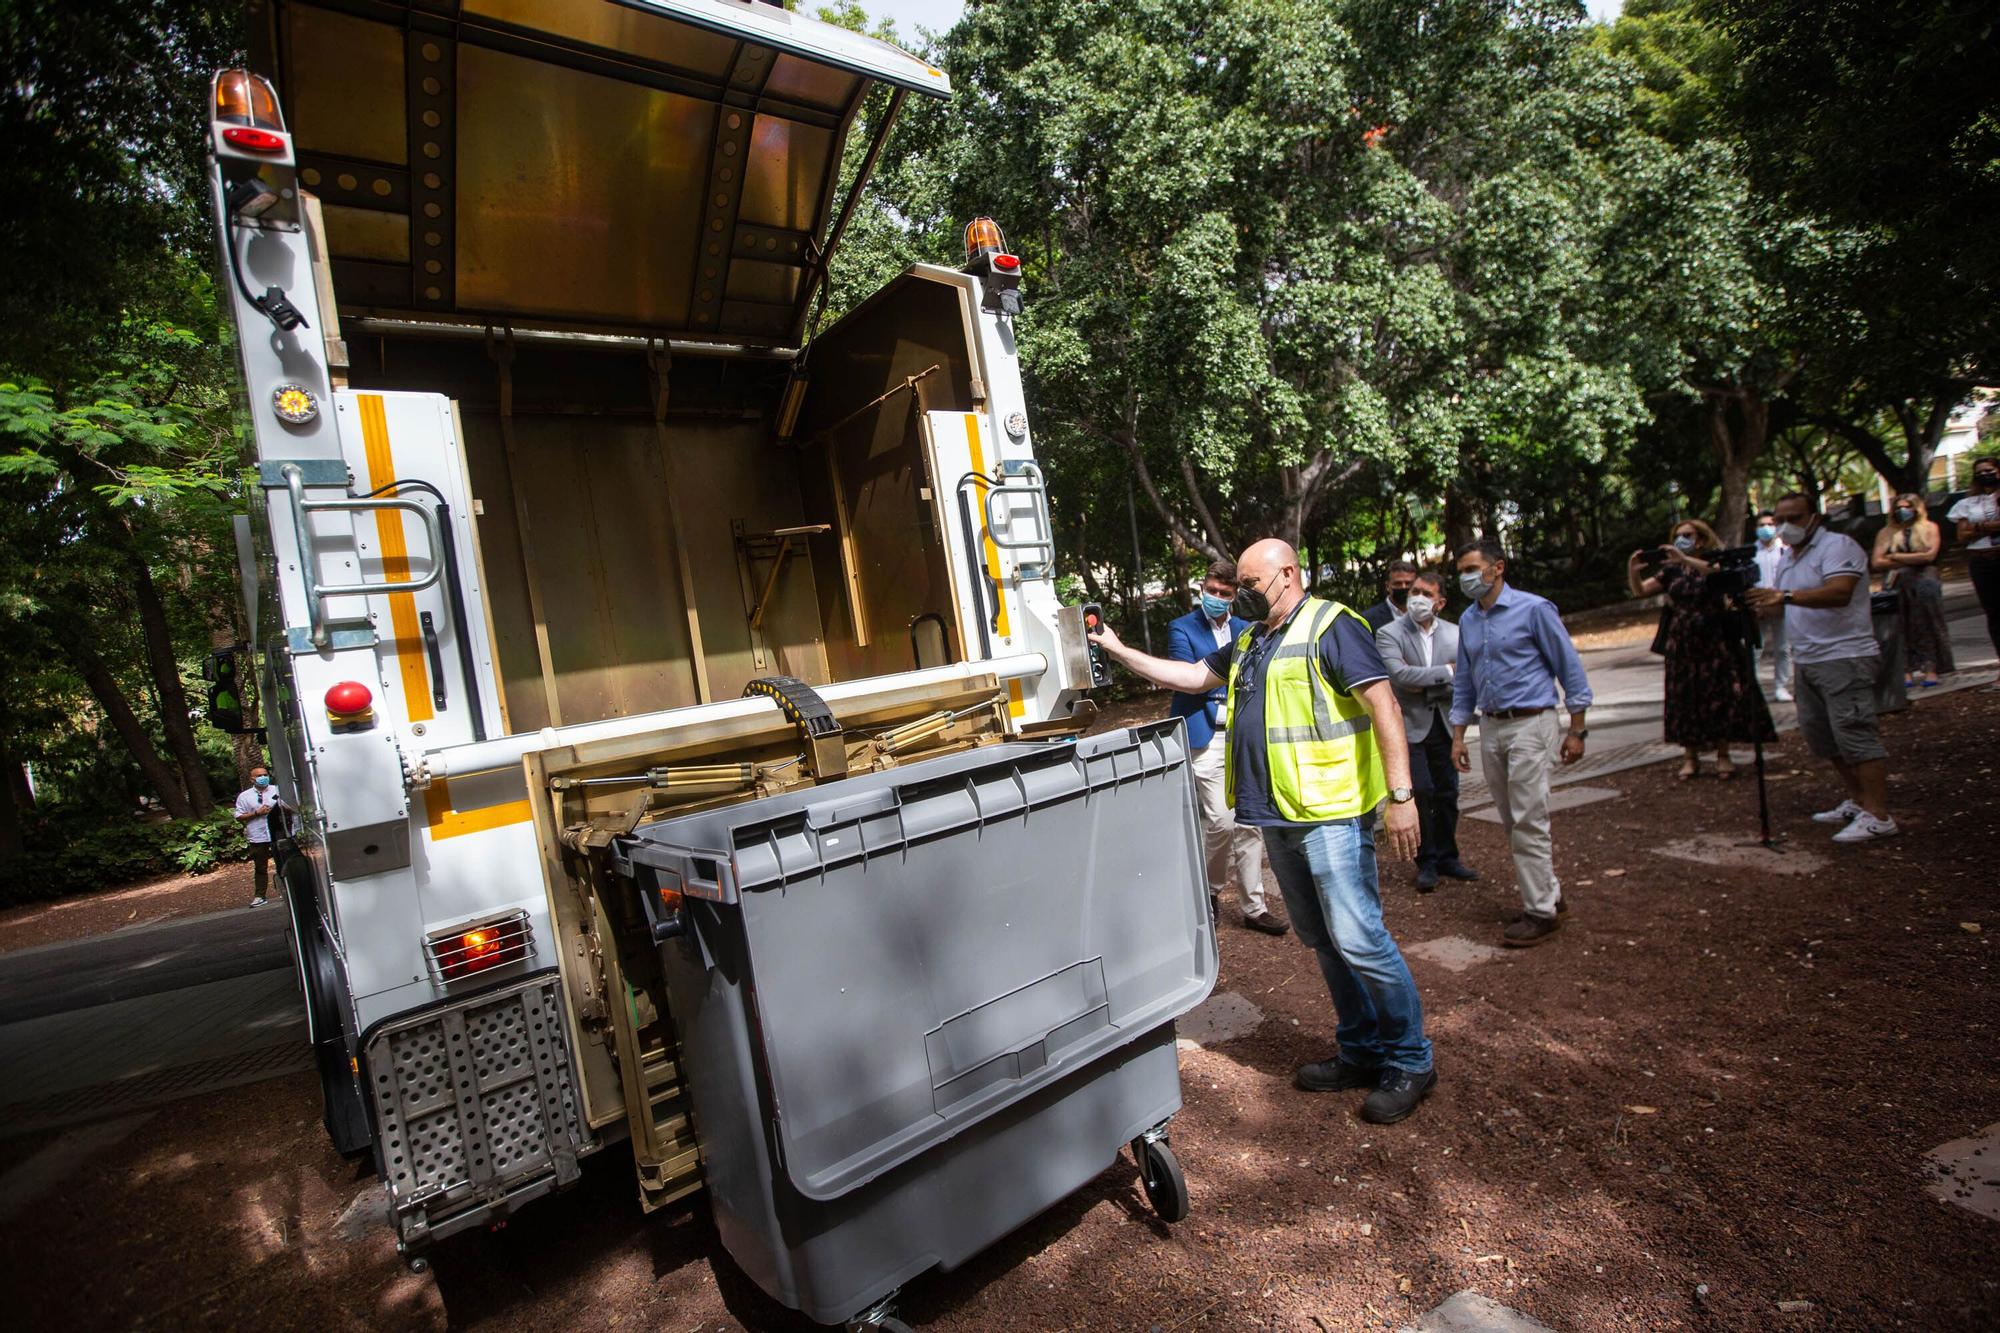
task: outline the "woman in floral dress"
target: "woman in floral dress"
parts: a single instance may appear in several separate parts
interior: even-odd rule
[[[1635,596],[1664,595],[1666,604],[1656,648],[1665,658],[1664,737],[1683,748],[1685,757],[1678,775],[1683,781],[1697,776],[1703,751],[1714,751],[1717,777],[1728,779],[1735,775],[1728,744],[1775,741],[1775,732],[1752,674],[1744,672],[1738,658],[1740,636],[1747,631],[1746,619],[1707,585],[1715,567],[1710,561],[1721,545],[1712,530],[1700,520],[1684,520],[1675,526],[1658,572],[1642,578],[1641,567],[1651,555],[1636,550],[1628,562],[1628,585]]]

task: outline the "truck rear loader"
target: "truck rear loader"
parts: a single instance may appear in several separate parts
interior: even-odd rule
[[[774,1297],[824,1322],[893,1327],[887,1298],[926,1267],[952,1267],[1103,1170],[1129,1141],[1154,1204],[1172,1221],[1188,1207],[1165,1127],[1180,1102],[1172,1023],[1212,987],[1216,960],[1184,734],[1168,722],[1085,736],[1093,671],[1080,611],[1055,595],[1057,551],[1015,351],[1021,267],[990,220],[970,226],[964,269],[916,265],[821,328],[830,261],[901,106],[950,92],[945,73],[881,41],[745,0],[267,0],[252,5],[251,67],[215,76],[209,185],[254,432],[253,505],[236,523],[251,641],[220,655],[219,679],[254,678],[277,785],[296,816],[281,876],[332,1140],[343,1153],[373,1155],[405,1254],[507,1215],[576,1181],[586,1156],[628,1144],[646,1210],[705,1193],[728,1251]]]

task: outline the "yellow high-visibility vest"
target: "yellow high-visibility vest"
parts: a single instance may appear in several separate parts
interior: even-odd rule
[[[1369,712],[1360,700],[1340,692],[1324,673],[1317,650],[1321,638],[1339,616],[1362,617],[1344,605],[1308,597],[1290,619],[1278,644],[1271,648],[1263,679],[1265,742],[1274,809],[1285,820],[1305,823],[1357,817],[1375,809],[1388,795],[1388,787]],[[1236,641],[1229,682],[1231,715],[1240,671],[1254,636],[1247,628]],[[1225,797],[1233,807],[1235,788],[1233,754],[1225,758]]]

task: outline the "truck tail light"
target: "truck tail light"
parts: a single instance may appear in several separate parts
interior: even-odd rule
[[[267,130],[245,126],[227,126],[221,130],[223,140],[233,146],[251,152],[274,154],[285,152],[286,140],[282,135]]]
[[[219,71],[213,81],[213,117],[218,123],[255,128],[283,133],[284,125],[275,91],[267,80],[245,69],[236,68]]]
[[[526,910],[517,910],[501,916],[454,926],[430,934],[425,941],[425,954],[435,980],[446,983],[524,960],[533,953],[532,935]]]

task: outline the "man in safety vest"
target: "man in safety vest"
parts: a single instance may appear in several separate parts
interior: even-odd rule
[[[1096,636],[1108,655],[1146,680],[1169,690],[1198,694],[1228,682],[1226,784],[1238,823],[1259,827],[1298,939],[1314,950],[1336,1009],[1338,1052],[1297,1069],[1296,1083],[1310,1092],[1370,1088],[1361,1115],[1375,1124],[1395,1123],[1413,1113],[1437,1083],[1431,1045],[1423,1034],[1422,1007],[1411,973],[1382,920],[1374,839],[1379,811],[1394,856],[1413,860],[1420,840],[1401,710],[1367,621],[1344,605],[1307,596],[1293,547],[1274,538],[1253,544],[1239,559],[1236,612],[1253,625],[1198,663],[1156,658],[1125,645],[1106,627]]]

